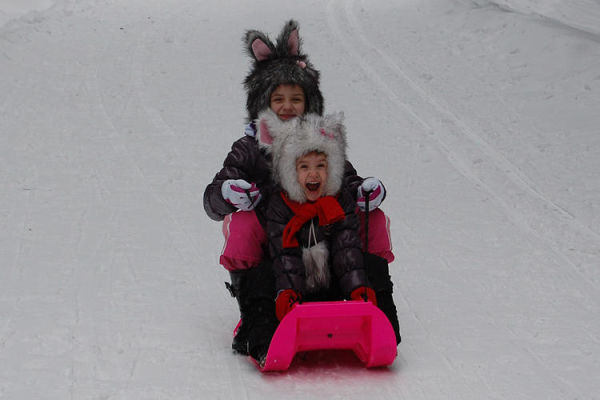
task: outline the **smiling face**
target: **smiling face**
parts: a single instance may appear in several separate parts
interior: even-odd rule
[[[303,89],[298,85],[284,84],[278,86],[271,95],[270,100],[270,107],[277,115],[282,120],[288,120],[301,115],[304,114],[305,108],[305,97]]]
[[[327,157],[324,153],[312,152],[301,157],[296,160],[296,167],[297,181],[301,186],[308,201],[315,201],[324,195],[328,174],[328,162]]]

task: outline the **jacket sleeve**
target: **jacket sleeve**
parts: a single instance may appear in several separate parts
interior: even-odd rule
[[[332,230],[330,248],[331,260],[334,272],[340,284],[343,293],[346,298],[350,298],[350,293],[355,289],[362,286],[368,286],[368,281],[365,267],[361,241],[359,233],[359,228],[360,224],[358,216],[355,211],[356,205],[353,194],[343,190],[339,198],[340,204],[346,213],[346,217],[333,225]]]
[[[351,194],[356,201],[357,189],[362,182],[363,178],[357,175],[357,172],[351,163],[347,159],[345,162],[343,182],[343,190]]]
[[[269,251],[271,256],[277,292],[287,289],[292,289],[301,294],[305,292],[305,271],[302,256],[302,251],[300,247],[288,248],[283,248],[283,232],[286,225],[291,219],[293,215],[291,210],[287,207],[281,198],[279,192],[274,192],[270,198],[267,214],[267,232],[269,243]]]
[[[236,211],[236,207],[226,202],[221,193],[221,187],[224,181],[231,179],[242,179],[249,180],[250,172],[255,164],[258,153],[258,147],[252,142],[253,138],[244,137],[234,142],[230,151],[224,161],[222,169],[216,174],[212,181],[206,188],[204,192],[203,201],[204,208],[208,216],[215,221],[222,221],[226,215]]]

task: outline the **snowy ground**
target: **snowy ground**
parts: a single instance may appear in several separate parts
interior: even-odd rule
[[[232,0],[0,0],[0,399],[303,399],[307,398],[384,399],[599,399],[600,389],[600,143],[600,3],[592,0],[429,0],[236,1]],[[275,35],[290,16],[299,20],[305,48],[322,74],[327,111],[346,111],[352,161],[363,175],[379,176],[390,190],[383,209],[390,215],[397,259],[392,265],[403,340],[392,368],[368,371],[347,357],[296,363],[288,373],[263,376],[245,359],[230,352],[230,334],[237,317],[236,307],[222,285],[227,276],[217,262],[221,247],[220,226],[204,216],[201,191],[216,172],[232,141],[242,134],[245,98],[240,83],[249,67],[239,40],[245,28],[259,28]]]

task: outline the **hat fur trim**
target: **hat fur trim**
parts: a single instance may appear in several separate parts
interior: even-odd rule
[[[328,175],[324,195],[335,195],[341,190],[345,166],[347,145],[345,128],[343,122],[345,116],[341,112],[324,116],[320,116],[316,114],[306,114],[288,121],[281,121],[271,109],[261,112],[257,121],[257,135],[260,147],[272,155],[273,178],[287,193],[290,199],[299,202],[307,202],[302,185],[297,181],[296,160],[300,157],[315,151],[326,154],[328,163]]]

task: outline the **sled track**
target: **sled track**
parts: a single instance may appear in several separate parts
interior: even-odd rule
[[[589,271],[579,266],[579,261],[573,257],[583,256],[598,258],[599,233],[586,226],[573,215],[542,193],[526,175],[482,138],[440,98],[431,93],[412,78],[418,74],[397,57],[393,59],[370,40],[363,30],[355,12],[356,1],[331,0],[327,7],[328,26],[347,53],[351,55],[379,91],[385,94],[394,105],[410,116],[448,160],[458,173],[482,191],[489,194],[490,198],[503,212],[511,223],[541,242],[554,253],[579,276],[580,288],[587,298],[594,298],[597,291],[592,263],[587,258]],[[550,381],[557,382],[556,389],[567,388],[571,391],[576,391],[572,384],[547,367],[534,350],[520,343],[517,332],[499,325],[510,336],[509,340],[524,351]],[[435,340],[428,340],[429,344],[437,348],[441,359],[447,369],[461,374],[461,379],[467,381],[471,379],[459,365],[455,366]],[[408,299],[402,298],[415,321],[421,334],[429,338],[430,334],[420,321]],[[496,397],[485,375],[479,375],[478,379],[489,389],[491,397]]]
[[[543,11],[520,4],[513,1],[500,0],[478,1],[473,0],[474,5],[481,7],[493,6],[503,11],[516,13],[537,18],[549,24],[581,34],[593,41],[600,42],[600,4],[595,0],[574,0],[563,2],[556,2]]]
[[[526,175],[482,138],[439,97],[431,93],[410,76],[415,75],[405,63],[392,58],[367,38],[355,13],[355,1],[331,0],[327,6],[327,17],[331,31],[345,49],[356,61],[376,87],[389,98],[391,102],[404,111],[424,130],[458,172],[477,187],[490,194],[490,198],[501,208],[512,224],[543,241],[568,264],[587,278],[583,281],[597,281],[592,269],[586,270],[573,258],[578,256],[598,258],[599,233],[584,224],[568,211],[543,194]]]
[[[181,259],[191,263],[202,258],[202,256],[193,243],[193,235],[185,229],[176,216],[168,200],[153,188],[140,163],[136,151],[129,146],[128,142],[119,138],[126,135],[119,126],[117,119],[107,107],[104,98],[100,84],[99,72],[96,68],[95,73],[87,82],[100,105],[106,122],[110,128],[110,134],[117,139],[111,142],[112,147],[115,154],[125,154],[129,155],[132,170],[136,171],[141,182],[143,182],[150,199],[158,204],[165,211],[165,215],[178,230],[170,231],[169,235],[173,238],[174,248],[181,257]],[[154,128],[152,132],[168,137],[177,135],[164,119],[159,111],[148,102],[144,93],[146,85],[142,73],[144,69],[141,52],[144,44],[148,42],[147,36],[143,35],[131,46],[129,59],[123,65],[125,73],[129,78],[130,85],[125,90],[125,94],[128,98],[126,104],[134,102],[136,107],[140,108],[147,121]],[[193,259],[186,255],[176,243],[185,242],[184,248],[192,250]],[[170,147],[169,150],[178,160],[183,158],[175,147]],[[106,46],[103,52],[108,51]]]
[[[401,97],[396,93],[404,93],[398,89],[394,90],[397,86],[411,82],[401,69],[395,64],[390,62],[385,55],[369,41],[357,22],[352,9],[354,5],[352,1],[343,1],[331,0],[327,5],[327,16],[328,24],[333,34],[349,54],[354,58],[366,75],[394,104],[403,109],[420,125],[428,131],[432,130],[423,118],[415,112],[413,107],[404,101],[417,96],[405,96]],[[463,381],[468,380],[461,368],[457,367],[438,344],[430,338],[430,333],[420,319],[410,301],[400,291],[395,294],[401,297],[421,335],[427,338],[427,342],[436,349],[440,365],[444,365],[444,370],[459,372]],[[372,64],[367,61],[368,58],[384,59],[385,63],[379,63],[394,69],[399,76],[394,82],[387,82],[381,77],[385,75],[376,69],[376,61]],[[408,352],[419,352],[408,343]],[[431,386],[435,382],[428,382],[427,385]],[[343,32],[341,26],[348,27]],[[368,52],[368,57],[360,55]],[[482,379],[485,385],[489,387],[486,381]],[[449,151],[444,151],[444,154],[449,155]],[[438,385],[440,392],[442,387]]]
[[[119,148],[114,148],[114,152],[124,152],[130,156],[131,164],[146,187],[150,198],[163,209],[167,218],[171,221],[170,226],[177,227],[178,230],[169,232],[174,244],[173,248],[178,254],[183,262],[193,264],[205,258],[194,243],[193,235],[178,220],[175,212],[167,199],[154,189],[146,176],[134,150],[123,141],[119,141]],[[152,127],[160,134],[170,137],[177,136],[172,127],[166,122],[161,113],[147,99],[145,94],[146,86],[143,75],[144,67],[144,57],[141,53],[144,45],[149,39],[145,35],[140,38],[131,51],[131,58],[126,67],[130,78],[131,86],[128,91],[129,102],[135,101]],[[253,370],[254,368],[245,357],[233,354],[225,362],[226,370],[230,381],[236,383],[229,388],[230,397],[242,400],[250,398],[247,386],[246,373],[248,369]],[[97,75],[93,81],[94,91],[102,105],[107,122],[112,128],[113,134],[117,134],[118,130],[113,117],[105,107]],[[207,336],[211,348],[218,348],[220,344],[216,336],[218,331]],[[183,158],[175,147],[170,149],[178,160]],[[184,241],[183,246],[176,243]],[[224,327],[229,322],[223,322]],[[184,249],[189,249],[187,253]],[[131,374],[133,377],[133,368]]]

